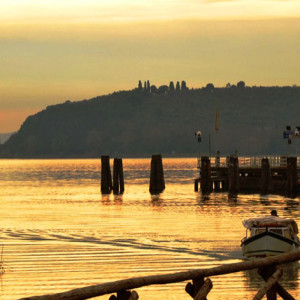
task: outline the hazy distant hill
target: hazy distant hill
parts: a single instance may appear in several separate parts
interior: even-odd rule
[[[0,148],[1,157],[17,157],[56,156],[60,157],[79,156],[94,157],[105,153],[112,156],[121,155],[129,155],[134,156],[158,153],[176,155],[195,155],[200,152],[208,154],[210,141],[212,155],[218,147],[223,155],[233,154],[236,149],[240,155],[255,154],[276,154],[299,151],[300,141],[293,141],[288,150],[287,141],[283,139],[282,133],[286,125],[300,126],[300,87],[244,87],[216,88],[210,86],[201,89],[177,91],[166,88],[152,92],[141,89],[119,92],[86,100],[75,102],[68,101],[62,104],[51,106],[33,116],[28,117],[19,130]],[[204,138],[199,146],[194,135],[196,130],[201,130]],[[214,126],[216,110],[219,110],[219,130],[217,135]]]
[[[6,142],[9,138],[9,137],[15,133],[16,132],[11,132],[9,133],[0,133],[0,144],[2,144]]]

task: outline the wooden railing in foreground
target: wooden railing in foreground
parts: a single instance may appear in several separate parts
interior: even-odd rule
[[[134,300],[138,299],[138,293],[130,290],[145,286],[154,285],[175,283],[190,280],[193,282],[186,285],[186,291],[193,299],[200,300],[204,300],[212,287],[212,283],[209,278],[203,279],[206,277],[238,272],[258,268],[260,274],[266,282],[253,299],[257,300],[262,298],[266,293],[268,300],[276,299],[276,294],[279,294],[283,299],[288,300],[294,299],[280,284],[278,280],[282,274],[282,270],[278,268],[278,265],[300,260],[300,251],[296,251],[272,257],[237,263],[226,264],[216,267],[204,269],[197,269],[181,272],[168,274],[139,277],[122,280],[101,284],[75,289],[65,292],[55,294],[39,296],[35,296],[19,299],[22,300],[58,300],[62,299],[66,300],[80,300],[87,299],[108,294],[117,294],[110,296],[109,300]]]

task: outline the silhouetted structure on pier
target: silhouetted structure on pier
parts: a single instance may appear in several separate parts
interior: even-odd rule
[[[300,171],[297,167],[297,157],[285,157],[285,161],[281,158],[280,162],[275,165],[271,165],[269,158],[262,158],[260,164],[248,165],[240,165],[238,156],[231,156],[226,159],[226,165],[212,166],[210,158],[206,157],[201,157],[200,173],[200,177],[195,180],[195,191],[198,191],[198,182],[201,182],[201,189],[202,193],[208,193],[212,191],[228,191],[229,193],[248,192],[266,194],[270,193],[279,194],[286,194],[290,196],[295,196],[299,193],[298,174]]]

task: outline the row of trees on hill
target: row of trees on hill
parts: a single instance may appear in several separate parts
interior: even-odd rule
[[[138,86],[138,90],[140,91],[144,91],[145,93],[152,94],[160,94],[164,95],[164,94],[176,92],[185,91],[189,89],[187,86],[185,81],[181,81],[181,84],[178,80],[176,83],[176,86],[172,80],[169,84],[170,85],[162,85],[158,87],[155,86],[157,85],[150,85],[150,80],[144,81],[144,85],[143,85],[141,80],[139,80]]]
[[[186,81],[181,81],[181,84],[178,80],[175,85],[173,81],[170,81],[169,85],[162,85],[158,87],[155,85],[151,85],[149,80],[145,81],[144,80],[144,85],[141,80],[139,80],[137,90],[142,91],[147,94],[160,94],[165,95],[169,93],[171,93],[185,91],[190,90],[187,86]],[[236,85],[228,83],[226,84],[226,88],[237,88],[241,89],[246,87],[246,85],[244,81],[239,81]],[[215,87],[213,83],[209,83],[203,88],[210,91],[215,89]]]

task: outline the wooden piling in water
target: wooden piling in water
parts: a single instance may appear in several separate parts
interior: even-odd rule
[[[151,163],[150,180],[150,185],[149,190],[151,194],[158,194],[162,192],[165,188],[164,174],[163,169],[162,157],[159,153],[159,155],[152,155]]]
[[[295,157],[288,157],[287,160],[287,184],[288,194],[293,195],[297,193],[297,158]]]
[[[270,166],[268,158],[263,158],[261,162],[261,194],[268,194],[271,190],[271,175]]]
[[[122,159],[118,158],[116,158],[114,159],[113,170],[113,193],[116,194],[123,194],[124,190],[124,183],[123,168]]]
[[[201,189],[202,193],[208,193],[212,192],[213,187],[212,183],[211,174],[211,163],[209,157],[205,156],[204,156],[202,157],[201,158],[201,180],[200,178],[201,185]]]
[[[234,156],[230,156],[229,158],[228,165],[228,191],[231,193],[237,193],[239,190],[239,168],[238,157]]]
[[[112,180],[110,166],[110,160],[109,156],[101,156],[101,193],[104,194],[110,194],[110,193],[112,189]]]

